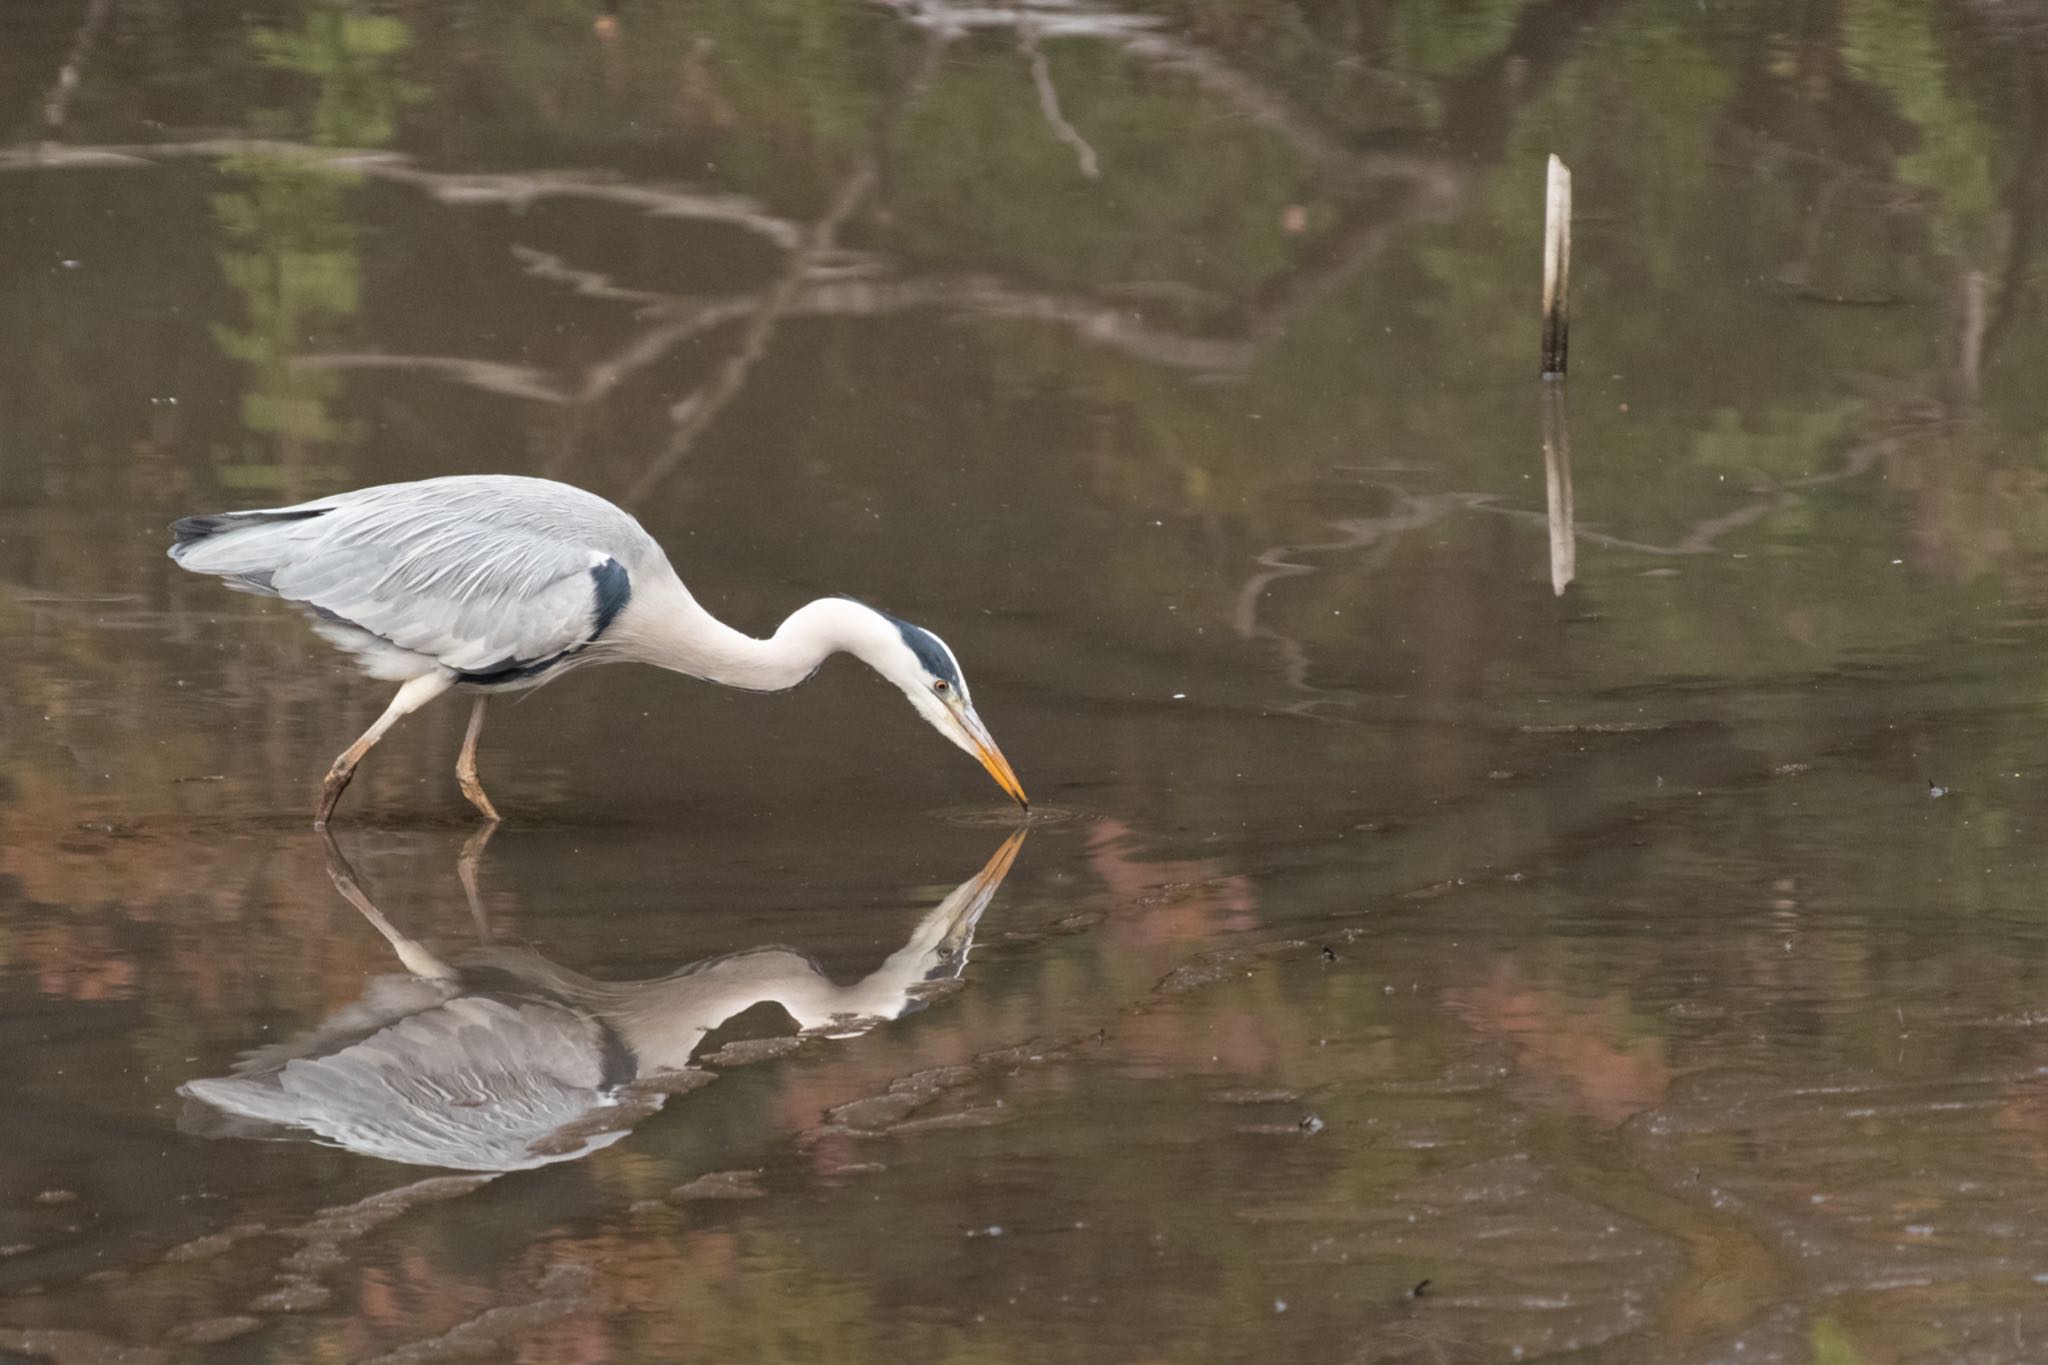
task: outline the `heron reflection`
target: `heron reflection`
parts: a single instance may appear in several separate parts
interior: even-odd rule
[[[389,942],[406,971],[372,978],[361,998],[288,1041],[247,1053],[228,1076],[190,1080],[179,1091],[188,1100],[179,1127],[204,1136],[315,1140],[396,1162],[472,1171],[510,1171],[580,1158],[617,1140],[695,1078],[690,1061],[710,1031],[758,1003],[776,1002],[801,1029],[845,1036],[912,1013],[964,970],[977,922],[1013,863],[1025,834],[1020,830],[923,918],[904,945],[853,985],[837,985],[806,955],[786,947],[763,947],[694,962],[658,979],[626,982],[595,981],[525,948],[481,946],[447,961],[397,930],[370,901],[330,842],[329,871],[340,891]]]

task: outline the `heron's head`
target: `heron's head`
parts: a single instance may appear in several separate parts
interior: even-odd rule
[[[879,612],[895,631],[894,639],[884,641],[866,659],[882,676],[902,689],[920,715],[956,745],[975,757],[1006,792],[1028,810],[1028,799],[1016,775],[974,710],[966,681],[950,648],[935,633]]]

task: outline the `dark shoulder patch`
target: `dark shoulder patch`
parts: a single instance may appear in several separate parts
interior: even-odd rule
[[[599,639],[629,602],[631,595],[630,575],[614,557],[592,568],[590,572],[594,583],[594,628],[591,639]]]
[[[593,629],[588,639],[547,658],[530,661],[508,658],[482,668],[458,673],[457,682],[478,687],[504,686],[528,681],[571,659],[602,636],[631,599],[631,589],[629,572],[615,559],[609,559],[589,570],[593,585]]]

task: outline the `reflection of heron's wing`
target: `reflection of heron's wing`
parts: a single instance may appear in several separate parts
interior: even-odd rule
[[[622,1136],[624,1130],[598,1134],[566,1152],[536,1156],[533,1144],[609,1102],[609,1087],[619,1082],[617,1043],[592,1017],[556,1003],[469,995],[413,1015],[325,1055],[297,1057],[266,1073],[188,1082],[180,1091],[191,1099],[246,1120],[306,1129],[336,1145],[388,1160],[455,1169],[493,1171],[520,1169],[579,1157]]]
[[[372,978],[361,999],[340,1008],[316,1025],[286,1039],[242,1053],[233,1067],[234,1075],[243,1076],[275,1071],[294,1058],[327,1054],[397,1023],[405,1017],[435,1008],[461,992],[453,982],[428,980],[413,976],[390,974]]]

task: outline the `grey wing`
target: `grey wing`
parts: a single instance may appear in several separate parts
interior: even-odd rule
[[[509,1171],[573,1158],[623,1136],[623,1129],[594,1134],[585,1142],[566,1144],[549,1141],[561,1130],[612,1104],[603,1060],[608,1048],[601,1026],[588,1017],[552,1003],[464,997],[411,1016],[329,1054],[296,1058],[268,1073],[192,1080],[180,1092],[211,1110],[259,1125],[305,1130],[329,1142],[360,1153],[403,1163],[479,1171]],[[261,1126],[221,1129],[235,1135],[261,1135]],[[210,1131],[195,1115],[184,1126]]]
[[[624,606],[632,586],[619,552],[632,558],[653,544],[627,514],[580,490],[532,479],[470,478],[385,486],[297,507],[181,521],[173,555],[183,567],[226,577],[232,585],[310,606],[331,639],[365,654],[383,676],[399,676],[404,665],[379,664],[366,644],[348,637],[351,629],[475,681],[505,682],[538,670],[593,641]]]

